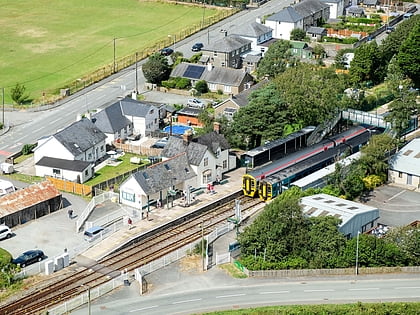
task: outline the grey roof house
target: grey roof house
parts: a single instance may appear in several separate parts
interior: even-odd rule
[[[267,49],[265,46],[261,46],[261,44],[265,43],[273,38],[272,34],[273,30],[269,27],[265,25],[255,22],[247,23],[238,27],[236,32],[235,30],[233,34],[242,37],[251,41],[251,52],[245,56],[254,55],[258,55],[263,56]]]

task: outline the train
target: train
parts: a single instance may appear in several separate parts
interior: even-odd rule
[[[251,197],[259,196],[264,202],[272,199],[282,192],[284,185],[288,186],[292,181],[296,180],[332,163],[337,157],[349,150],[353,153],[359,150],[362,145],[367,142],[370,137],[371,131],[363,126],[356,126],[322,141],[320,143],[310,146],[288,155],[267,165],[255,169],[242,176],[242,188],[244,195]]]

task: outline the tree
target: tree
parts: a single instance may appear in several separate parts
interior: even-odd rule
[[[165,56],[163,56],[159,53],[155,53],[149,57],[147,62],[142,66],[142,69],[144,76],[149,83],[156,84],[160,84],[162,80],[167,80],[169,77],[171,69]]]
[[[419,52],[420,42],[420,23],[417,23],[412,30],[406,39],[402,43],[399,51],[396,57],[398,66],[406,76],[410,78],[414,83],[416,87],[420,87],[420,56]]]
[[[373,42],[363,44],[355,50],[355,54],[353,59],[350,65],[350,75],[353,83],[358,84],[362,83],[367,81],[378,82],[381,75],[378,71],[381,60],[380,53],[378,49],[378,46],[375,41],[371,41]]]
[[[14,102],[19,105],[23,104],[24,102],[28,100],[29,97],[26,93],[25,95],[26,88],[25,86],[18,83],[16,83],[16,84],[11,90],[11,97]]]
[[[362,151],[362,155],[359,161],[360,164],[363,165],[366,170],[366,175],[377,175],[386,180],[386,174],[388,167],[387,161],[387,157],[390,155],[390,151],[394,149],[397,145],[396,140],[387,134],[381,134],[379,135],[373,135],[370,140],[368,145],[364,146],[361,151]]]
[[[406,226],[404,227],[395,227],[390,230],[385,236],[385,240],[386,239],[395,244],[405,253],[409,260],[409,264],[417,266],[420,265],[420,226]]]
[[[317,59],[318,58],[322,58],[324,57],[326,52],[324,47],[322,45],[318,44],[316,44],[313,50],[313,52]]]
[[[335,61],[335,65],[337,69],[346,69],[347,64],[348,66],[348,61],[346,57],[345,58],[345,54],[354,52],[354,49],[348,48],[344,49],[340,49],[337,53],[334,59]]]
[[[282,72],[284,72],[289,64],[294,64],[293,58],[291,58],[291,54],[290,50],[291,46],[290,42],[285,40],[279,40],[274,43],[270,45],[268,49],[260,63],[257,69],[257,74],[259,78],[266,76],[273,77]]]
[[[292,30],[290,34],[290,39],[292,40],[299,41],[303,41],[306,37],[306,33],[303,29],[297,28],[296,28]]]
[[[203,93],[207,93],[208,91],[208,86],[206,81],[204,80],[200,80],[194,85],[196,86],[194,86],[197,91],[202,94]]]

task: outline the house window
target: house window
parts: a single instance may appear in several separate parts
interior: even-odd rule
[[[88,160],[91,160],[92,158],[92,153],[89,153],[88,156]]]
[[[150,114],[153,114],[154,112],[153,108],[151,111],[150,109]]]
[[[399,178],[402,178],[402,172],[399,172],[398,175]]]
[[[221,62],[221,67],[225,67],[225,62]]]
[[[217,52],[214,52],[214,55],[212,56],[217,57]]]
[[[224,92],[229,93],[231,93],[232,89],[232,87],[230,86],[225,85],[224,88]]]
[[[104,146],[102,144],[101,148],[101,152],[104,152]]]
[[[85,176],[88,176],[89,174],[89,170],[87,168],[85,171]]]
[[[122,194],[122,199],[132,202],[135,202],[135,194],[130,193],[122,191],[121,196]]]
[[[61,174],[61,170],[59,169],[53,169],[53,175],[56,176],[60,176]]]
[[[211,170],[207,170],[203,172],[203,184],[206,184],[211,182],[212,180],[212,174]]]
[[[227,160],[223,160],[223,169],[226,169],[227,167]]]
[[[215,91],[217,88],[216,84],[212,83],[209,83],[209,88],[211,91]]]
[[[411,174],[407,174],[407,185],[412,185],[412,175]]]
[[[204,166],[208,166],[208,158],[206,158],[208,157],[204,158]]]

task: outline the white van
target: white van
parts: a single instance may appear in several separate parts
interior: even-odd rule
[[[4,225],[0,225],[0,239],[10,238],[12,236],[12,232],[10,228],[8,226]]]
[[[10,182],[5,180],[0,180],[0,196],[1,196],[14,192],[16,190],[14,185]]]
[[[102,236],[102,232],[104,229],[103,227],[99,226],[94,226],[84,231],[84,239],[89,242],[91,242],[98,238],[98,237]]]

